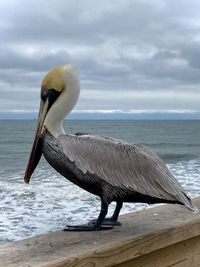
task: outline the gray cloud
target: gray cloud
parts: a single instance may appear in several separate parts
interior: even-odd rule
[[[4,70],[7,69],[17,69],[25,71],[33,71],[38,72],[45,71],[49,68],[52,68],[53,65],[57,63],[58,64],[62,64],[67,62],[65,61],[72,61],[72,58],[68,52],[64,50],[50,51],[31,51],[28,53],[21,51],[15,51],[11,49],[1,49],[0,54],[1,61],[0,66],[0,68]]]
[[[88,100],[85,96],[76,107],[83,109],[95,109],[112,107],[114,109],[136,108],[143,109],[147,108],[184,109],[198,109],[197,103],[199,99],[200,67],[199,59],[200,53],[200,21],[199,16],[200,2],[196,0],[189,1],[183,0],[174,1],[164,0],[104,0],[95,3],[91,0],[80,1],[72,1],[66,0],[42,2],[38,0],[22,1],[1,1],[0,8],[2,15],[0,25],[0,91],[2,96],[0,100],[1,110],[21,109],[21,99],[31,109],[38,108],[37,100],[40,82],[47,71],[57,65],[67,63],[76,63],[79,67],[82,91],[87,91]],[[183,95],[190,91],[193,95],[188,99],[183,97],[181,105],[178,100],[174,101],[172,92]],[[151,99],[149,95],[145,96],[142,92],[148,91],[158,95],[156,100]],[[131,92],[141,93],[141,97],[134,99],[127,96]],[[121,93],[121,101],[111,96],[116,91]],[[162,92],[167,92],[172,95],[163,100]],[[90,103],[88,91],[93,97]],[[93,95],[94,91],[100,93]]]

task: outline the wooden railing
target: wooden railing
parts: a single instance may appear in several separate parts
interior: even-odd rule
[[[123,225],[112,230],[93,232],[66,232],[60,231],[47,234],[16,242],[4,244],[0,245],[0,266],[5,267],[65,267],[69,266],[90,267],[102,267],[106,266],[127,267],[195,267],[200,266],[200,213],[193,213],[183,207],[176,205],[165,205],[145,210],[124,215],[119,218]],[[193,199],[193,203],[200,209],[200,197]]]

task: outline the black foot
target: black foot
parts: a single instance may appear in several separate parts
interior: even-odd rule
[[[108,230],[113,228],[112,226],[106,225],[97,226],[94,224],[84,224],[82,225],[68,225],[62,230],[67,231],[93,231]]]
[[[118,221],[114,221],[110,218],[105,218],[102,223],[103,226],[121,226],[121,223]],[[88,225],[89,224],[90,225],[94,225],[96,223],[96,219],[89,221]]]

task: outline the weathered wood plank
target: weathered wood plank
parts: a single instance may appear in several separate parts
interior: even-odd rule
[[[110,266],[122,266],[163,267],[168,266],[183,267],[194,267],[199,266],[200,258],[200,214],[191,212],[184,208],[177,205],[165,205],[154,208],[121,216],[120,219],[123,225],[110,231],[94,232],[64,232],[60,231],[16,242],[0,245],[0,266],[21,267],[42,267],[93,266],[97,267]],[[200,197],[194,200],[195,205],[200,208]]]
[[[135,259],[129,261],[115,266],[118,267],[166,267],[199,267],[200,265],[200,236],[195,237],[164,248]]]

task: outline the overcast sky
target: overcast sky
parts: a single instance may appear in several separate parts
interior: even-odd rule
[[[81,87],[81,94],[75,112],[141,113],[145,112],[190,113],[200,112],[200,18],[199,14],[200,0],[111,0],[103,0],[99,1],[87,0],[70,1],[66,0],[50,0],[46,1],[36,0],[1,0],[0,5],[1,18],[0,23],[0,112],[33,111],[38,111],[40,84],[42,79],[46,72],[57,65],[68,63],[78,64]]]

